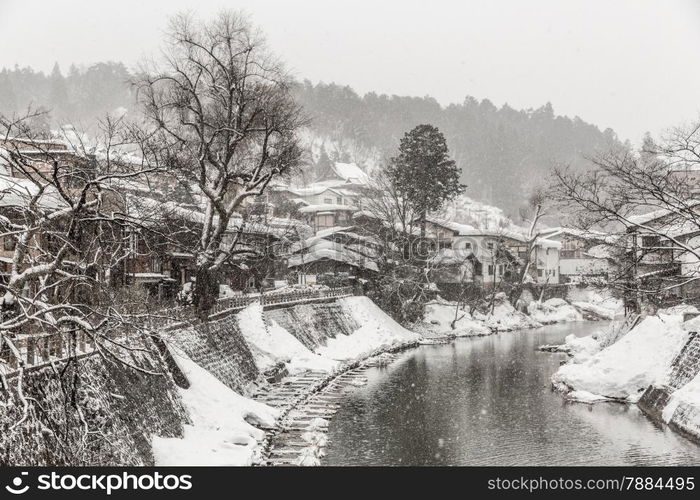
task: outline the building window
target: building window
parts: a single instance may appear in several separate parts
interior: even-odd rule
[[[564,239],[560,242],[562,243],[562,247],[560,251],[560,258],[570,259],[583,257],[584,245],[580,240],[570,239]]]
[[[341,197],[337,197],[336,200],[338,205],[341,205],[342,203],[342,199]]]
[[[320,227],[327,228],[335,226],[334,221],[334,216],[332,215],[318,215],[316,219],[317,226]]]
[[[333,202],[331,198],[325,198],[323,202],[325,204],[333,204]]]
[[[493,275],[493,271],[494,267],[493,265],[488,265],[487,272],[489,276]]]
[[[660,238],[657,234],[653,236],[642,236],[642,245],[640,245],[644,248],[652,248],[660,246]]]
[[[538,269],[537,272],[538,277],[543,277],[543,271],[542,269]]]
[[[161,262],[159,258],[157,257],[152,257],[151,262],[151,272],[156,273],[161,273],[162,271]]]

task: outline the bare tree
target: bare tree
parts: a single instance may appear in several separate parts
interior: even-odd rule
[[[622,290],[635,310],[639,308],[644,296],[663,297],[697,281],[700,277],[697,269],[681,275],[675,265],[679,257],[700,262],[700,249],[694,238],[700,233],[699,193],[698,170],[700,166],[700,122],[690,126],[673,129],[657,143],[648,136],[639,152],[628,147],[612,150],[590,158],[593,170],[581,172],[565,167],[555,169],[556,185],[554,195],[558,202],[570,212],[573,224],[584,230],[595,228],[604,229],[610,234],[609,243],[621,264],[619,272],[610,279],[610,284]],[[654,260],[658,264],[656,272],[648,264]]]
[[[216,291],[216,273],[231,256],[240,240],[225,241],[224,236],[233,217],[250,199],[262,195],[271,180],[295,170],[301,162],[302,154],[296,133],[304,121],[301,111],[291,96],[291,79],[282,65],[271,55],[261,35],[243,14],[227,11],[205,24],[185,15],[175,17],[170,24],[163,64],[146,68],[136,83],[150,128],[149,134],[156,138],[159,150],[153,152],[167,168],[172,181],[198,203],[204,217],[197,243],[192,250],[195,255],[197,272],[194,297],[198,309],[204,313],[210,308]]]
[[[0,345],[3,355],[19,363],[17,394],[24,405],[24,419],[27,415],[28,402],[22,396],[22,372],[26,360],[35,356],[35,336],[56,338],[53,355],[69,357],[76,355],[77,338],[87,339],[93,349],[110,358],[142,370],[122,354],[130,349],[127,332],[134,332],[134,336],[148,333],[147,317],[142,308],[138,310],[117,302],[115,289],[111,286],[114,275],[123,272],[123,264],[129,249],[127,228],[132,224],[124,210],[124,200],[115,188],[123,182],[144,177],[156,170],[146,165],[123,162],[116,150],[127,141],[128,130],[110,119],[102,121],[103,141],[97,146],[87,146],[79,133],[74,135],[73,144],[34,137],[26,122],[30,114],[12,118],[0,117],[0,163],[4,171],[0,176],[0,232],[8,270],[0,284]]]
[[[525,282],[530,272],[533,254],[538,241],[542,235],[542,229],[540,226],[542,219],[547,216],[547,197],[543,189],[538,189],[529,197],[528,206],[521,210],[521,218],[528,222],[528,230],[525,236],[525,243],[526,249],[522,264],[519,270],[517,279],[510,295],[510,301],[513,306],[516,305],[522,294]]]

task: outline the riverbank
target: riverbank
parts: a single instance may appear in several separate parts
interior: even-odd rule
[[[391,352],[417,345],[421,337],[397,324],[366,297],[346,297],[331,303],[298,305],[266,311],[257,302],[218,322],[202,325],[201,332],[193,328],[175,332],[166,340],[174,362],[187,380],[188,386],[177,389],[191,422],[185,425],[183,436],[174,438],[152,437],[155,465],[251,465],[263,461],[275,435],[294,422],[294,411],[310,397],[345,373],[381,353]]]
[[[369,368],[358,375],[365,379],[355,387],[348,385],[341,392],[341,398],[332,400],[334,412],[328,422],[326,456],[321,459],[321,465],[343,466],[422,465],[508,466],[519,465],[692,465],[700,462],[700,448],[668,429],[655,425],[635,406],[614,404],[600,405],[564,404],[559,393],[551,390],[549,380],[566,355],[539,352],[535,347],[547,343],[561,343],[567,335],[585,336],[605,326],[598,322],[577,321],[551,325],[531,330],[457,339],[449,343],[420,346],[403,353],[386,366]]]
[[[318,465],[325,454],[326,436],[329,423],[348,394],[366,383],[365,372],[380,365],[386,365],[392,362],[395,354],[418,345],[446,344],[463,337],[481,337],[503,332],[541,328],[542,324],[510,306],[503,295],[499,295],[494,305],[494,314],[473,314],[446,301],[439,300],[428,303],[424,321],[410,328],[420,334],[420,339],[377,351],[363,360],[358,360],[330,374],[319,372],[308,372],[300,376],[286,378],[279,384],[257,394],[255,399],[283,409],[279,427],[270,430],[260,462],[265,465]],[[548,323],[572,321],[583,321],[583,315],[568,313],[574,308],[564,300],[550,300],[538,309],[547,317]]]
[[[470,304],[451,302],[439,298],[427,304],[423,320],[411,326],[411,330],[416,331],[426,338],[454,338],[489,335],[498,332],[533,329],[552,324],[589,320],[611,320],[621,313],[622,302],[606,293],[588,289],[578,289],[574,287],[568,292],[570,299],[552,298],[544,301],[534,300],[523,302],[519,310],[512,306],[504,293],[497,293],[492,303],[480,304],[475,308]]]
[[[681,306],[658,311],[655,315],[642,318],[628,331],[621,331],[622,325],[614,324],[607,330],[595,335],[581,338],[567,337],[563,348],[571,354],[569,362],[562,366],[552,377],[553,386],[565,394],[565,398],[590,403],[613,401],[638,405],[646,414],[657,422],[665,424],[700,443],[700,344],[696,333],[700,328],[700,319],[683,320],[686,313],[697,313],[696,308]]]
[[[427,305],[425,320],[412,331],[402,327],[365,297],[347,297],[328,304],[303,305],[267,311],[255,302],[237,314],[205,327],[199,334],[191,329],[175,333],[169,343],[176,364],[191,384],[177,390],[192,420],[180,438],[152,438],[156,465],[216,464],[221,465],[280,464],[316,464],[323,454],[323,431],[335,410],[334,401],[345,388],[355,387],[362,382],[361,372],[379,363],[387,362],[391,354],[420,344],[448,342],[457,337],[490,335],[497,332],[538,328],[542,324],[509,305],[503,295],[498,295],[490,313],[469,312],[441,300]],[[560,313],[569,303],[546,301],[537,310],[570,321],[573,316]],[[231,338],[237,339],[234,346],[226,347]]]

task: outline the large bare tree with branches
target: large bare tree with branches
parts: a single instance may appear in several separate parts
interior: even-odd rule
[[[171,181],[196,202],[205,217],[193,251],[195,255],[197,272],[194,299],[199,311],[206,313],[216,295],[217,271],[234,257],[241,232],[231,240],[225,236],[235,215],[252,199],[261,195],[274,178],[291,172],[300,164],[302,153],[296,133],[305,120],[291,93],[292,80],[280,62],[270,53],[262,36],[244,15],[226,10],[209,22],[200,22],[187,15],[176,16],[170,23],[163,63],[145,66],[136,83],[150,129],[148,133],[159,146],[152,152],[166,168]]]
[[[147,164],[124,161],[122,149],[133,135],[123,123],[107,118],[101,124],[102,137],[89,145],[83,142],[81,134],[74,133],[71,141],[35,137],[27,124],[34,112],[18,117],[0,117],[0,232],[5,272],[0,282],[0,350],[4,362],[16,365],[19,371],[17,393],[24,406],[24,419],[30,406],[21,392],[23,367],[39,357],[44,360],[71,359],[81,352],[96,351],[112,360],[143,370],[128,353],[141,350],[147,345],[135,338],[150,333],[149,315],[140,304],[129,304],[113,285],[114,275],[124,272],[124,262],[130,254],[129,234],[138,224],[131,216],[121,190],[122,183],[141,179],[157,170]]]
[[[681,261],[700,263],[700,247],[696,238],[700,231],[700,121],[689,126],[677,127],[664,135],[657,142],[648,136],[639,150],[626,147],[604,152],[590,159],[593,169],[583,172],[565,167],[555,169],[555,198],[570,213],[573,224],[584,230],[603,229],[609,233],[608,244],[621,265],[619,270],[610,280],[610,284],[626,292],[629,307],[638,310],[644,297],[660,298],[677,292],[700,279],[700,268],[690,266],[682,273],[674,266]]]

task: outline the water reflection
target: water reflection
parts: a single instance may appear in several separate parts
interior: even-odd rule
[[[537,345],[562,341],[567,334],[586,335],[603,325],[595,323],[575,323],[546,327],[538,330],[461,340],[448,345],[424,346],[407,354],[387,368],[368,371],[368,386],[352,391],[332,421],[329,433],[330,443],[324,463],[330,465],[614,465],[700,464],[700,447],[665,428],[654,425],[636,407],[610,403],[594,405],[570,404],[550,388],[550,378],[565,355],[534,351]]]

